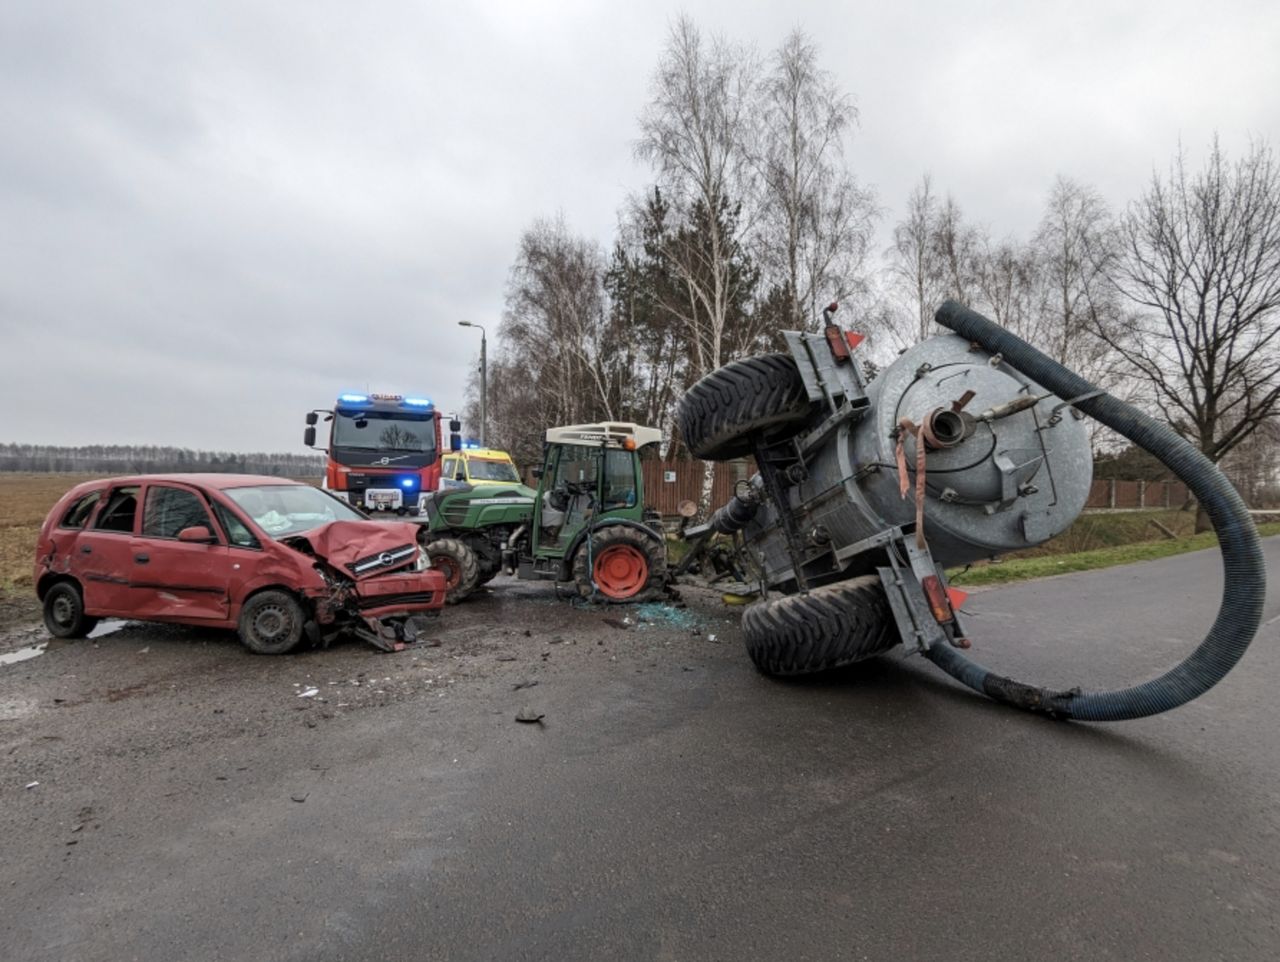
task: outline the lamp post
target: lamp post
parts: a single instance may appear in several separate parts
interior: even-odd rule
[[[482,447],[487,447],[487,350],[486,333],[483,326],[466,320],[458,321],[459,326],[478,328],[481,332],[481,350],[480,373],[481,380],[480,415],[480,425],[479,440]]]

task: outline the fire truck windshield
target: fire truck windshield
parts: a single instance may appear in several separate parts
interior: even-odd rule
[[[370,412],[346,413],[339,411],[334,416],[332,443],[335,448],[341,448],[372,451],[394,451],[420,453],[432,452],[435,446],[433,418],[416,418],[396,413]]]

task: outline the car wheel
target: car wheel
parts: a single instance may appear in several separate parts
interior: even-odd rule
[[[285,654],[297,647],[302,638],[305,618],[302,607],[292,595],[282,590],[267,590],[252,596],[242,607],[239,620],[239,635],[244,645],[255,654],[272,655]]]
[[[65,581],[54,584],[46,593],[43,603],[43,618],[47,631],[56,638],[84,638],[96,627],[99,618],[85,616],[82,593],[77,585],[72,582]]]

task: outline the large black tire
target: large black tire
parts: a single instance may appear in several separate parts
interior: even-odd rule
[[[773,441],[787,435],[787,429],[796,429],[806,420],[811,410],[811,404],[795,362],[790,355],[777,353],[754,356],[731,362],[699,380],[681,398],[676,416],[679,432],[694,457],[712,461],[724,461],[752,454],[751,435],[759,433]]]
[[[297,599],[286,591],[272,589],[260,592],[249,598],[241,609],[238,625],[238,634],[243,644],[253,653],[264,655],[282,655],[294,650],[299,644],[303,636],[305,614]]]
[[[486,584],[501,572],[501,549],[485,535],[481,533],[464,536],[460,540],[469,548],[476,557],[478,568],[477,586]]]
[[[807,595],[780,596],[749,606],[743,614],[742,631],[748,652],[758,669],[767,675],[796,675],[814,673],[848,665],[888,650],[900,641],[879,576],[869,575],[814,589]]]
[[[63,581],[55,584],[48,589],[43,601],[43,618],[46,628],[50,634],[57,638],[69,639],[86,637],[96,626],[99,619],[84,614],[83,596],[78,585],[69,581]]]
[[[631,527],[616,524],[595,530],[578,548],[573,560],[573,578],[579,596],[607,603],[624,604],[652,601],[662,596],[666,583],[667,572],[665,546],[658,538]]]
[[[479,575],[479,568],[477,558],[470,548],[460,541],[452,538],[438,538],[427,544],[425,548],[432,565],[444,574],[446,582],[446,604],[455,604],[466,598],[477,586]]]

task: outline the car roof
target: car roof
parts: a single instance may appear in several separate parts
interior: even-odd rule
[[[160,482],[187,483],[220,490],[243,487],[270,485],[289,485],[306,484],[306,482],[283,477],[243,474],[206,473],[166,473],[162,474],[146,474],[100,479],[77,485],[76,489],[107,485],[114,486]]]

